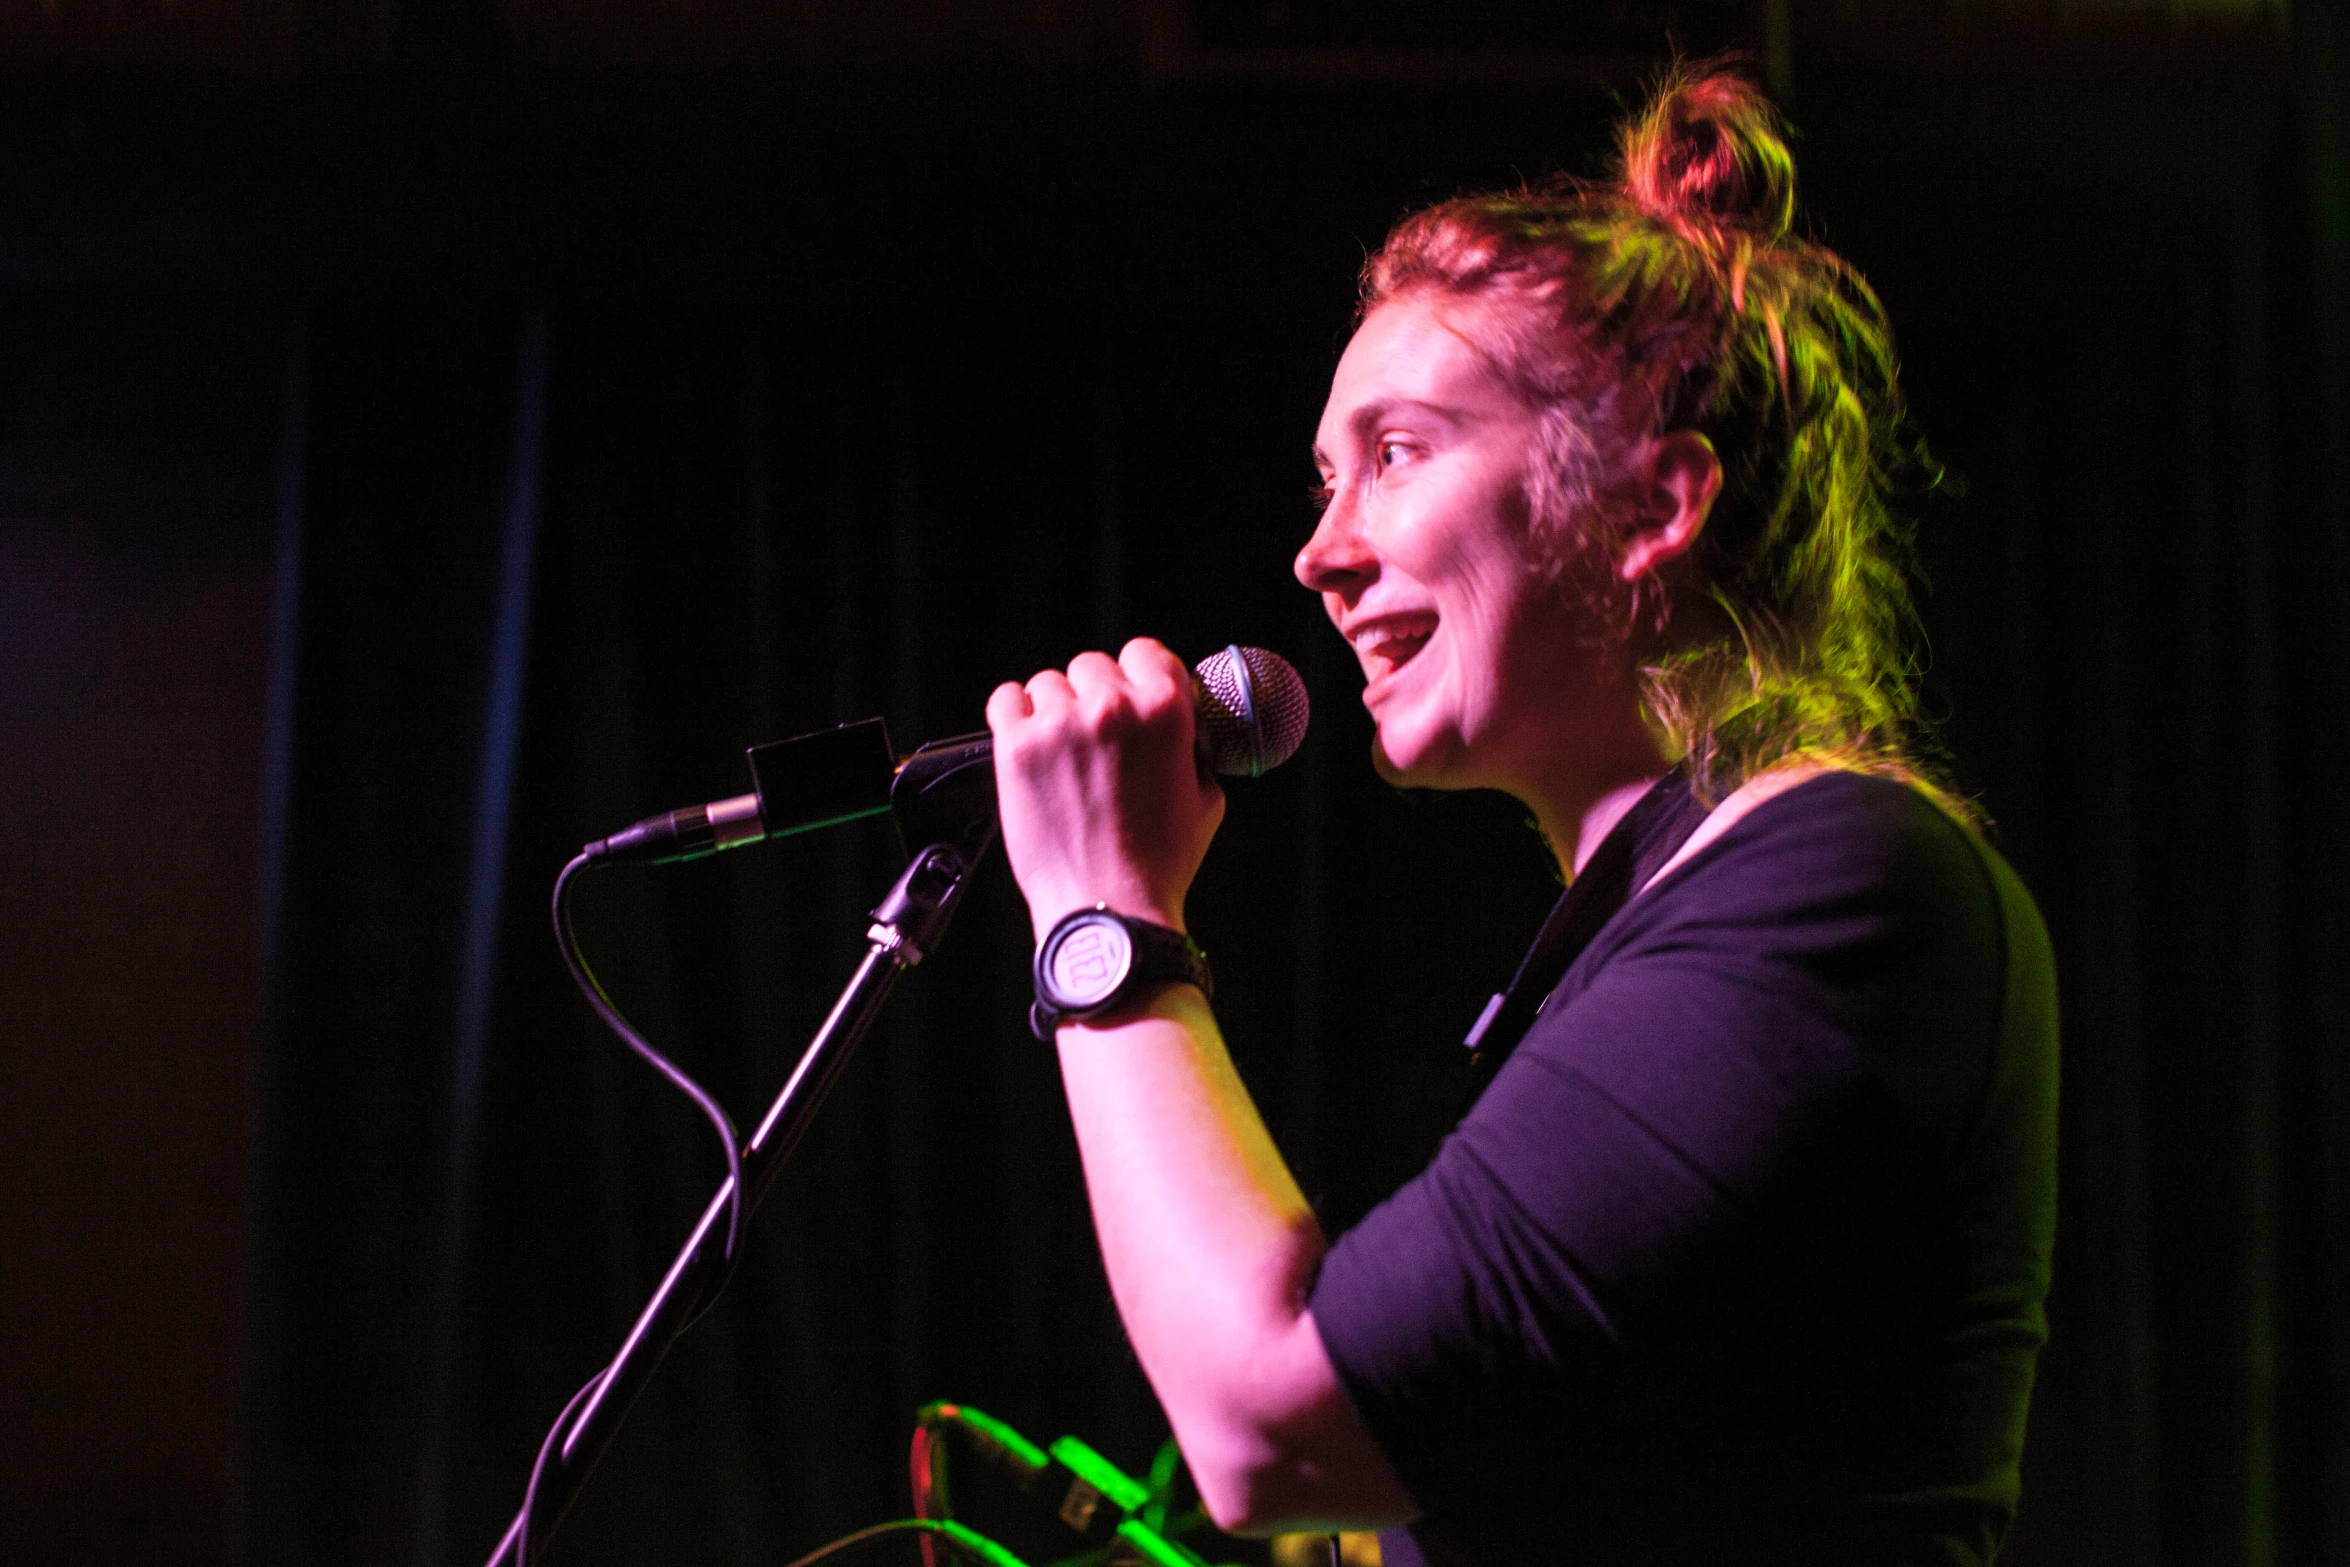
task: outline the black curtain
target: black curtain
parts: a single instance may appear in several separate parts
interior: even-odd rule
[[[1113,145],[841,146],[515,164],[353,232],[314,292],[288,311],[266,1031],[259,1088],[244,1540],[253,1562],[456,1562],[488,1554],[549,1418],[613,1348],[720,1174],[707,1128],[591,1023],[551,951],[545,892],[575,846],[650,811],[742,791],[741,746],[879,712],[901,745],[973,728],[994,683],[1145,630],[1196,656],[1233,639],[1288,651],[1318,702],[1305,752],[1236,798],[1193,905],[1241,1066],[1327,1223],[1341,1228],[1419,1165],[1463,1103],[1459,1039],[1554,892],[1538,843],[1507,801],[1397,796],[1371,779],[1351,662],[1287,569],[1309,526],[1304,458],[1364,246],[1410,203],[1535,167],[1590,167],[1609,103],[1232,89],[1173,97]],[[1892,305],[1922,426],[1954,482],[1921,498],[1935,692],[1962,785],[1981,796],[2057,934],[2067,1033],[2060,1280],[2012,1562],[2258,1564],[2339,1559],[2350,1547],[2350,1327],[2341,765],[2350,530],[2344,507],[2346,210],[2340,21],[2310,13],[2289,74],[2247,67],[2192,95],[2135,77],[1813,74],[1797,106],[1816,211]],[[855,1064],[760,1218],[734,1285],[669,1359],[557,1543],[574,1561],[774,1561],[904,1509],[902,1441],[919,1402],[967,1399],[1042,1440],[1071,1431],[1139,1470],[1164,1430],[1107,1302],[1050,1057],[1024,1033],[1026,923],[998,863]],[[679,868],[599,872],[579,894],[585,942],[624,1008],[749,1122],[848,973],[897,846],[873,823]]]

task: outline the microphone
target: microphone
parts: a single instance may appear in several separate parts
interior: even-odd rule
[[[933,743],[904,758],[893,752],[883,720],[874,718],[749,749],[755,792],[652,816],[582,848],[586,860],[671,863],[876,815],[892,809],[893,791],[908,770],[936,772],[945,752],[958,773],[992,756],[992,738],[984,732]],[[1303,680],[1285,659],[1266,649],[1231,645],[1201,661],[1193,670],[1197,749],[1202,766],[1222,775],[1256,777],[1294,755],[1309,724],[1310,706]]]

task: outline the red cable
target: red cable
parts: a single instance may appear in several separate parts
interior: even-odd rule
[[[917,1425],[911,1439],[909,1461],[914,1516],[918,1519],[931,1520],[936,1478],[934,1459],[944,1457],[944,1449],[934,1450],[934,1433],[931,1425],[926,1422]],[[938,1567],[933,1536],[925,1530],[917,1536],[924,1567]],[[938,1411],[943,1418],[952,1419],[959,1412],[953,1405],[944,1405]]]

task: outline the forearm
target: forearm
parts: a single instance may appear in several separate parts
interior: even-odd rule
[[[1105,1263],[1127,1331],[1179,1438],[1213,1515],[1232,1528],[1393,1523],[1411,1514],[1409,1499],[1342,1395],[1305,1301],[1324,1249],[1322,1232],[1232,1067],[1212,1014],[1196,989],[1167,989],[1143,1012],[1111,1026],[1068,1025],[1060,1033],[1060,1058]]]
[[[1105,1260],[1120,1307],[1144,1365],[1173,1389],[1170,1408],[1221,1386],[1233,1355],[1294,1323],[1323,1248],[1321,1232],[1232,1068],[1211,1013],[1197,991],[1186,985],[1166,990],[1146,1015],[1106,1027],[1070,1026],[1060,1032],[1061,1063]]]

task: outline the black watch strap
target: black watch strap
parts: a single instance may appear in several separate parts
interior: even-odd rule
[[[1109,1016],[1170,984],[1191,983],[1212,999],[1213,980],[1205,953],[1186,934],[1151,922],[1130,918],[1099,905],[1064,916],[1040,943],[1033,964],[1035,999],[1030,1011],[1030,1028],[1039,1040],[1050,1043],[1060,1022]]]

